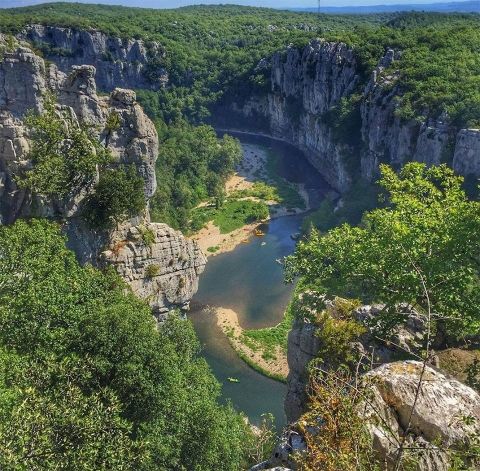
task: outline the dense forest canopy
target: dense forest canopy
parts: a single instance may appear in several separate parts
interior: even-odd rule
[[[157,329],[148,304],[135,297],[112,268],[105,272],[79,265],[73,252],[67,250],[59,225],[43,220],[21,221],[0,230],[0,468],[5,469],[61,469],[212,470],[220,461],[229,469],[241,469],[249,446],[249,433],[243,418],[230,407],[218,405],[220,387],[204,360],[197,355],[200,347],[190,323],[174,317]]]
[[[164,65],[169,71],[171,87],[157,93],[158,106],[150,109],[168,121],[182,114],[197,122],[207,118],[212,104],[231,88],[237,93],[241,88],[249,90],[258,87],[258,77],[252,72],[259,60],[291,44],[300,46],[317,37],[344,42],[354,47],[363,67],[366,78],[388,46],[402,51],[402,56],[398,64],[404,96],[402,108],[405,117],[432,115],[438,116],[446,110],[459,125],[478,125],[480,121],[480,16],[474,14],[405,13],[370,15],[318,15],[239,6],[195,6],[171,10],[159,10],[63,3],[0,11],[0,31],[16,33],[28,24],[36,23],[101,30],[111,35],[159,42],[167,51]]]

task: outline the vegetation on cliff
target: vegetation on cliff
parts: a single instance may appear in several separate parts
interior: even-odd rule
[[[25,119],[26,126],[30,129],[32,140],[32,145],[28,156],[34,167],[18,178],[19,185],[39,194],[59,198],[70,196],[74,193],[92,185],[95,181],[98,166],[105,165],[109,159],[108,152],[93,135],[90,129],[77,123],[66,110],[57,108],[54,97],[47,97],[44,104],[44,111],[40,113],[31,112]]]
[[[431,311],[439,335],[447,335],[452,338],[477,334],[480,326],[479,310],[480,301],[478,253],[480,248],[477,236],[480,230],[479,203],[467,199],[461,185],[463,180],[445,166],[426,168],[425,164],[409,163],[397,174],[387,166],[381,166],[382,176],[380,184],[386,192],[388,206],[365,213],[361,226],[355,227],[345,224],[331,230],[323,236],[314,230],[308,240],[300,242],[294,255],[287,259],[287,279],[299,274],[305,282],[330,296],[338,295],[350,298],[357,298],[366,303],[380,302],[386,305],[382,329],[387,330],[403,320],[394,307],[399,303],[408,303],[423,312]]]
[[[67,202],[77,197],[86,191],[90,192],[82,204],[82,215],[93,228],[111,229],[115,224],[141,213],[145,207],[144,180],[138,174],[135,166],[111,168],[111,156],[108,148],[102,144],[92,128],[80,123],[67,112],[57,105],[53,96],[47,96],[42,113],[30,112],[24,121],[31,134],[31,148],[27,156],[31,161],[31,167],[18,175],[17,182],[21,188],[28,189],[32,194],[55,199],[63,199]],[[112,130],[118,123],[113,113],[107,121],[107,130]]]
[[[130,293],[116,274],[109,270],[104,273],[90,267],[81,267],[65,245],[65,240],[56,224],[39,219],[0,228],[0,462],[2,469],[63,469],[212,470],[220,463],[230,469],[241,469],[250,443],[250,434],[243,418],[230,407],[217,404],[220,388],[203,359],[198,356],[199,346],[190,323],[172,317],[157,330],[148,306]]]
[[[16,33],[28,24],[39,23],[88,29],[95,28],[121,38],[140,38],[146,41],[158,41],[168,52],[162,64],[169,72],[171,86],[156,92],[139,93],[139,97],[151,114],[171,123],[183,115],[196,122],[204,121],[211,112],[212,104],[217,103],[224,94],[233,96],[237,99],[269,88],[269,78],[254,68],[260,60],[291,44],[300,46],[317,37],[344,42],[354,47],[366,78],[389,46],[403,52],[396,66],[399,70],[399,82],[403,95],[399,112],[405,117],[439,116],[445,110],[457,124],[473,126],[480,123],[479,69],[480,63],[477,48],[480,38],[479,15],[458,14],[412,13],[356,16],[342,15],[317,15],[238,6],[197,6],[173,10],[134,9],[99,5],[65,4],[57,3],[38,7],[4,10],[0,13],[0,31]],[[343,116],[350,120],[355,117],[348,113]]]
[[[421,372],[414,381],[414,401],[404,408],[409,411],[409,419],[402,426],[402,435],[392,447],[393,451],[388,460],[395,469],[423,469],[434,465],[441,452],[450,469],[476,469],[480,455],[478,428],[459,427],[467,438],[458,443],[438,438],[434,441],[436,454],[431,455],[423,448],[411,444],[427,438],[426,427],[412,425],[412,417],[420,413],[420,403],[428,392],[427,364],[432,361],[433,350],[455,345],[459,347],[438,353],[438,366],[459,376],[474,388],[478,388],[478,352],[466,349],[478,343],[480,295],[478,251],[480,247],[477,235],[480,230],[479,203],[468,200],[462,187],[463,180],[445,166],[427,168],[424,164],[409,163],[396,173],[388,166],[381,166],[382,177],[379,183],[384,191],[385,206],[366,213],[358,227],[342,224],[323,235],[314,229],[308,239],[299,243],[294,255],[287,258],[286,273],[288,279],[298,275],[307,288],[302,292],[293,313],[299,322],[314,323],[319,345],[316,358],[309,366],[308,409],[295,425],[305,440],[308,451],[294,456],[300,469],[360,469],[383,469],[386,465],[372,454],[372,446],[383,457],[386,453],[376,441],[378,434],[370,436],[373,427],[384,427],[392,437],[396,437],[391,426],[375,405],[365,418],[365,410],[376,400],[373,391],[376,383],[368,383],[369,374],[360,378],[359,373],[370,369],[375,360],[373,344],[378,341],[395,355],[423,360],[416,367]],[[462,415],[453,407],[453,413],[460,417],[459,423],[471,424],[475,422],[475,413]],[[360,312],[353,310],[361,304],[376,304],[377,314],[370,316],[372,306],[364,306]],[[389,409],[395,401],[389,389],[387,402]],[[405,343],[410,334],[414,342]],[[453,360],[456,366],[446,365]]]

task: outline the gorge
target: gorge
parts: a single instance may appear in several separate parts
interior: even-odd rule
[[[5,234],[25,221],[54,221],[83,269],[117,274],[133,294],[149,305],[159,331],[168,340],[162,362],[173,369],[145,385],[134,382],[151,376],[139,367],[156,363],[146,346],[138,350],[143,363],[122,364],[123,383],[115,383],[116,367],[110,371],[100,360],[91,376],[102,381],[81,386],[82,392],[111,387],[123,402],[118,416],[131,422],[125,436],[147,437],[125,469],[133,469],[137,455],[149,465],[137,469],[212,469],[219,460],[230,469],[321,469],[312,450],[322,433],[322,413],[312,392],[312,368],[334,373],[342,357],[358,383],[365,381],[375,400],[360,404],[362,427],[367,426],[369,449],[381,469],[398,469],[398,446],[425,451],[413,469],[446,471],[457,462],[476,470],[480,416],[478,389],[478,317],[474,314],[479,287],[475,251],[478,246],[477,188],[480,175],[480,119],[477,92],[479,66],[474,45],[478,16],[404,15],[340,18],[235,7],[200,7],[163,13],[96,6],[58,4],[47,14],[35,8],[0,13],[0,215]],[[37,124],[46,115],[66,133],[60,141],[63,155],[74,155],[78,134],[96,161],[87,180],[60,194],[48,194],[29,184],[40,167],[37,145],[52,129]],[[419,294],[409,285],[424,275],[452,288],[436,306],[447,316],[431,328],[423,293]],[[273,413],[280,440],[246,456],[243,447],[261,447],[265,413]],[[385,221],[392,241],[378,252],[390,256],[388,269],[370,259],[380,237],[373,231]],[[346,252],[375,279],[349,279],[358,271],[341,258]],[[159,397],[172,399],[150,422],[138,411],[153,409]],[[401,246],[410,228],[418,236],[409,240],[413,268],[402,278],[410,263]],[[240,328],[239,334],[217,316],[219,308],[233,313]],[[390,272],[399,278],[406,293],[391,299]],[[391,314],[391,337],[378,339],[384,313]],[[286,385],[261,374],[280,363]],[[143,395],[133,408],[117,389],[122,387]],[[398,205],[412,224],[388,224]],[[423,233],[439,246],[423,259]],[[456,324],[447,322],[454,299],[462,316]],[[200,358],[188,329],[191,321],[203,348]],[[453,369],[449,355],[467,358],[461,372]],[[190,367],[201,365],[204,357],[217,380]],[[171,381],[179,386],[171,396],[155,389]],[[101,224],[92,223],[99,207],[111,212]],[[175,323],[178,309],[188,319],[184,333]],[[301,304],[322,288],[330,297]],[[377,207],[377,194],[387,196],[360,226],[362,214]],[[256,428],[252,433],[234,410],[244,413]],[[362,245],[355,237],[364,232],[376,242]],[[438,214],[419,224],[418,215],[429,215],[432,206]],[[448,61],[459,67],[455,74],[443,72]],[[179,425],[177,430],[167,419],[169,406]],[[50,184],[52,168],[64,168],[57,161],[45,170]],[[112,354],[112,365],[124,354],[120,346]],[[461,186],[443,163],[466,180]],[[213,14],[223,19],[224,31],[208,16]],[[448,275],[456,271],[464,277],[458,285]],[[98,351],[74,350],[85,359]],[[404,200],[420,207],[412,216]],[[401,172],[393,178],[383,164]],[[336,463],[334,470],[357,468]],[[116,337],[113,326],[103,338]],[[332,254],[320,240],[331,241]],[[353,436],[363,447],[365,435]],[[322,229],[319,243],[313,226]],[[426,86],[435,84],[438,98]],[[380,278],[388,289],[374,285]],[[459,243],[454,229],[463,230]],[[138,196],[144,205],[132,207]],[[113,212],[124,199],[118,216]]]

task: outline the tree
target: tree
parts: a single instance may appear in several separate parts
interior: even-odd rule
[[[43,220],[30,220],[0,228],[0,451],[2,469],[53,469],[58,463],[59,469],[87,469],[190,470],[201,471],[214,470],[219,463],[231,469],[242,469],[250,444],[250,433],[244,419],[229,406],[218,405],[220,386],[211,373],[204,359],[199,356],[199,345],[191,324],[174,316],[157,328],[148,306],[133,295],[113,270],[102,272],[91,267],[81,267],[68,249],[57,225]]]
[[[62,198],[94,183],[97,172],[97,167],[107,162],[109,158],[108,152],[92,134],[88,128],[79,124],[67,111],[57,107],[53,97],[47,97],[44,101],[44,112],[40,114],[30,113],[24,122],[31,131],[31,149],[27,157],[32,161],[33,168],[27,171],[17,179],[19,185],[36,193],[49,196]]]
[[[300,242],[294,255],[287,259],[287,279],[299,274],[308,282],[329,294],[361,299],[365,302],[380,302],[386,304],[385,329],[403,320],[395,308],[398,303],[407,302],[425,313],[431,307],[433,317],[440,331],[455,337],[477,333],[480,326],[479,251],[480,207],[478,202],[468,201],[461,186],[463,180],[444,165],[430,168],[418,163],[409,163],[397,174],[388,166],[381,166],[382,177],[379,183],[387,192],[389,206],[366,213],[360,228],[345,224],[330,231],[324,237],[314,230],[308,241]],[[425,282],[425,288],[420,281],[419,273]]]
[[[121,167],[114,169],[106,169],[101,172],[99,182],[95,188],[95,192],[88,197],[85,204],[84,215],[86,219],[93,227],[102,228],[111,228],[116,224],[130,217],[140,214],[145,207],[144,184],[144,180],[138,175],[134,164],[127,167]]]
[[[123,470],[134,469],[147,458],[145,443],[131,438],[131,423],[121,416],[122,404],[108,387],[92,393],[85,393],[79,385],[83,376],[92,374],[83,360],[71,358],[58,362],[51,358],[38,361],[24,359],[17,355],[11,354],[0,362],[2,369],[0,380],[0,402],[2,409],[0,421],[0,464],[3,469],[54,469],[65,470],[116,469]]]

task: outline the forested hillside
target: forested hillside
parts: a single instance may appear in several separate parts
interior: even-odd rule
[[[7,470],[243,470],[263,460],[257,469],[347,470],[372,469],[477,470],[480,460],[480,377],[480,289],[478,180],[480,167],[480,16],[475,14],[400,13],[354,16],[332,16],[235,6],[197,6],[168,11],[64,3],[0,11],[0,171],[0,324],[0,468]],[[298,282],[284,320],[275,326],[244,331],[253,350],[265,344],[262,358],[271,360],[277,343],[289,351],[287,397],[298,413],[286,417],[294,421],[310,408],[269,459],[276,438],[266,417],[253,432],[244,416],[221,397],[221,386],[210,371],[190,322],[178,317],[173,308],[187,309],[207,261],[196,239],[185,236],[216,223],[221,238],[228,240],[238,228],[240,248],[256,247],[255,258],[239,251],[255,285],[275,277],[262,264],[285,268],[286,282]],[[213,129],[223,120],[223,124],[264,132],[303,151],[319,187],[307,188],[307,180],[286,181],[271,147],[251,146],[248,161],[246,143]],[[360,417],[379,396],[364,379],[380,364],[398,362],[374,387],[402,378],[381,397],[384,410]],[[244,298],[260,298],[283,315],[273,299],[278,293],[267,284],[259,297],[229,271],[216,275],[236,281],[216,307],[229,305],[233,288]],[[294,213],[298,224],[282,229],[282,239],[260,226],[269,216],[285,220]],[[249,167],[250,186],[229,188],[228,181],[240,163]],[[242,393],[256,381],[241,381],[231,363],[221,379]],[[396,442],[384,445],[378,422],[386,422]],[[455,380],[429,381],[438,373],[429,364],[459,377]],[[256,322],[274,323],[261,318],[265,305],[252,305]],[[286,258],[273,252],[278,244],[296,251]],[[285,211],[273,212],[267,204],[285,202]],[[110,81],[97,82],[100,66]],[[137,77],[143,77],[135,91],[127,90]],[[305,211],[304,234],[296,231]],[[291,454],[303,439],[302,454]],[[90,46],[89,63],[80,62]],[[220,249],[212,243],[206,250],[212,254]],[[300,153],[288,171],[299,166]],[[237,334],[226,325],[229,340]]]
[[[401,111],[406,115],[439,114],[445,110],[462,123],[478,123],[480,116],[480,57],[478,53],[480,16],[472,14],[445,15],[434,13],[412,13],[353,16],[343,15],[337,16],[287,12],[258,8],[231,6],[200,6],[169,10],[134,9],[96,5],[66,4],[59,3],[11,10],[0,11],[0,31],[16,33],[26,25],[36,23],[86,29],[94,28],[122,38],[141,38],[147,41],[157,41],[166,48],[165,65],[169,73],[171,86],[150,97],[150,111],[168,122],[183,114],[195,122],[203,120],[209,115],[209,107],[231,88],[234,94],[250,93],[252,88],[268,86],[263,76],[255,73],[254,69],[259,60],[291,44],[304,45],[312,38],[321,37],[327,40],[343,41],[354,47],[367,75],[375,66],[387,47],[396,48],[404,52],[399,66],[406,95]]]
[[[199,6],[170,10],[154,10],[94,5],[56,3],[33,7],[0,11],[0,32],[18,34],[26,25],[37,24],[54,25],[85,30],[99,30],[115,38],[144,40],[148,58],[144,73],[146,77],[154,77],[159,67],[168,73],[168,82],[157,90],[139,89],[136,95],[149,116],[156,121],[160,136],[165,139],[157,165],[162,172],[157,197],[152,201],[153,217],[183,230],[190,228],[191,210],[203,198],[217,197],[222,179],[232,171],[233,147],[225,148],[227,158],[220,173],[214,178],[209,161],[215,160],[216,144],[209,138],[203,140],[203,163],[194,169],[191,161],[181,160],[178,149],[186,150],[205,131],[179,122],[185,119],[194,125],[209,122],[217,122],[233,102],[239,104],[252,97],[265,95],[272,90],[271,77],[267,67],[256,68],[261,60],[291,45],[302,47],[314,38],[344,42],[354,50],[360,76],[353,94],[319,118],[332,127],[334,140],[350,145],[352,139],[360,133],[358,92],[364,87],[388,47],[399,51],[394,70],[398,107],[394,114],[403,120],[421,123],[431,119],[447,120],[457,128],[480,126],[480,18],[474,14],[401,13],[369,15],[321,15],[236,6]],[[51,47],[47,42],[36,42],[33,46],[48,59],[75,56],[83,51]],[[293,97],[287,105],[294,123],[299,104]],[[172,179],[179,171],[184,173],[179,185],[172,185]],[[147,52],[158,47],[166,54],[157,55]],[[117,60],[107,50],[102,60]],[[360,153],[357,144],[346,153]],[[191,190],[182,183],[186,177]],[[178,148],[172,152],[172,143]],[[351,165],[358,169],[358,162]]]

